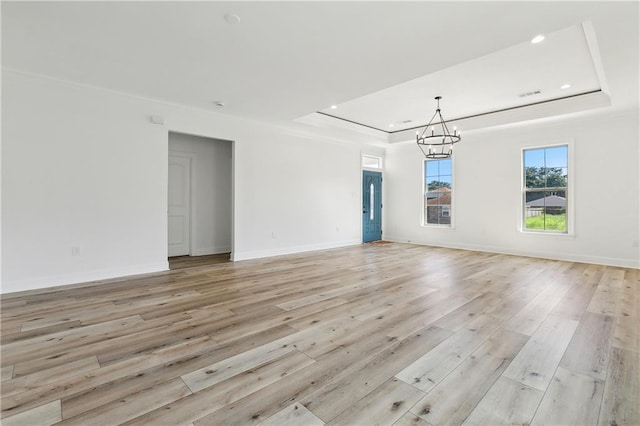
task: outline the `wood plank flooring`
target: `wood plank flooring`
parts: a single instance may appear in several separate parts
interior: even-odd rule
[[[253,425],[412,425],[505,424],[640,425],[640,270],[391,243],[375,244],[241,262],[227,262],[228,256],[173,259],[170,272],[6,295],[1,299],[1,416],[3,425]]]

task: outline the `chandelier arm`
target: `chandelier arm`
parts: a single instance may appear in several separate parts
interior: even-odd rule
[[[427,127],[431,126],[434,120],[439,113],[439,110],[436,110],[427,125]]]
[[[451,144],[455,143],[446,123],[443,118],[442,120],[442,124],[444,133],[446,134],[442,135],[446,138],[448,137],[450,139],[451,143]],[[441,117],[442,119],[442,116]]]
[[[419,148],[422,152],[424,156],[428,158],[429,156],[429,154],[425,152],[421,144],[417,144]]]
[[[443,138],[443,142],[439,145],[443,145],[443,151],[444,149],[444,145],[452,145],[460,141],[460,137],[457,135],[451,133],[444,119],[440,113],[440,115],[442,128],[443,128],[443,135],[441,135]],[[447,142],[446,140],[448,137],[449,141]]]
[[[425,128],[420,135],[420,138],[423,138],[429,127],[431,126],[434,119],[438,113],[439,110],[437,110],[431,118],[427,125],[426,124]]]

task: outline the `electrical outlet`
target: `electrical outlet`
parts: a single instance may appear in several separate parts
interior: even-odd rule
[[[80,247],[75,246],[71,248],[71,255],[74,256],[79,256],[80,254]]]

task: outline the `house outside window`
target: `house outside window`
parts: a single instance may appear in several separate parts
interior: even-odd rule
[[[563,145],[523,150],[523,231],[562,233],[568,233],[568,217],[567,213],[568,201],[568,145]]]
[[[424,206],[424,216],[423,225],[437,225],[450,227],[452,220],[452,196],[453,192],[452,181],[452,158],[447,159],[429,160],[424,160],[424,198],[423,202]]]

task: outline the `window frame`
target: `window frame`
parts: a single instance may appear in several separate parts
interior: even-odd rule
[[[575,176],[573,156],[574,154],[574,143],[573,139],[563,139],[551,143],[545,144],[522,147],[520,151],[520,166],[519,170],[520,176],[520,199],[519,218],[519,232],[525,235],[574,236],[575,224],[575,205],[574,198]],[[565,231],[531,229],[527,229],[525,224],[526,206],[526,195],[525,160],[525,151],[561,147],[567,146],[567,177],[566,196],[567,200],[566,213],[567,226]]]
[[[453,154],[451,157],[444,159],[430,159],[424,158],[421,163],[422,169],[422,189],[421,198],[422,200],[421,205],[420,226],[424,228],[431,228],[447,230],[451,230],[455,229],[455,217],[454,212],[456,211],[455,202],[455,162]],[[426,223],[426,213],[427,209],[426,200],[426,193],[428,189],[426,179],[427,178],[426,171],[426,163],[430,161],[441,161],[444,160],[451,160],[451,202],[449,212],[450,224],[444,224]]]

